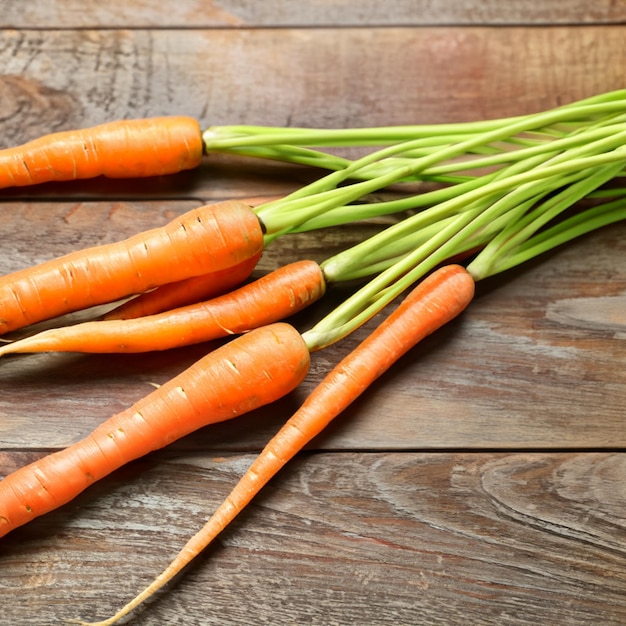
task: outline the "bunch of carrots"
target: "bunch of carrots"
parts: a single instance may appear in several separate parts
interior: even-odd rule
[[[114,616],[97,624],[114,624],[169,581],[220,533],[262,488],[298,452],[417,342],[460,314],[472,301],[476,282],[520,264],[589,231],[626,218],[626,92],[604,94],[541,113],[499,120],[449,125],[332,130],[225,127],[202,130],[194,119],[173,118],[117,123],[77,132],[61,133],[0,152],[0,187],[97,176],[153,176],[197,166],[204,155],[219,151],[307,164],[329,171],[319,179],[284,198],[254,208],[233,201],[197,208],[168,224],[117,243],[82,250],[0,278],[0,331],[7,333],[72,311],[131,298],[98,320],[58,327],[4,344],[0,354],[47,351],[134,352],[165,349],[232,335],[236,336],[131,407],[104,422],[87,437],[0,480],[0,536],[61,505],[120,466],[208,424],[235,417],[287,394],[307,376],[310,353],[340,341],[409,290],[392,314],[333,369],[267,445],[224,502],[159,577]],[[304,258],[252,282],[247,280],[266,246],[279,237],[388,214],[400,215],[398,223],[319,264]],[[284,319],[322,297],[336,282],[361,280],[361,288],[302,334]],[[315,149],[376,145],[375,150],[355,160]],[[395,199],[371,201],[371,194],[394,185]],[[415,181],[434,182],[436,189],[415,194]],[[129,156],[124,166],[109,166],[111,158],[121,164],[121,153]]]

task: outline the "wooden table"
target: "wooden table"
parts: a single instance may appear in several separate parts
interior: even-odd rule
[[[602,230],[479,287],[477,299],[463,316],[412,351],[276,478],[253,504],[175,584],[137,615],[133,623],[145,625],[336,624],[626,624],[626,223]],[[243,123],[285,126],[337,127],[461,121],[532,112],[623,86],[626,78],[626,3],[618,0],[507,3],[464,0],[434,2],[206,2],[34,1],[26,11],[21,3],[3,3],[0,54],[0,144],[9,146],[54,130],[84,126],[120,118],[182,113],[196,117],[203,125]],[[314,354],[311,373],[300,389],[270,408],[202,431],[118,471],[67,506],[8,535],[0,544],[0,625],[46,626],[77,618],[106,618],[157,574],[223,498],[257,452],[331,366],[374,326],[377,320],[337,346]],[[198,171],[156,180],[62,184],[1,192],[0,270],[3,274],[80,247],[120,239],[203,203],[221,199],[282,195],[319,175],[305,168],[210,157]],[[0,475],[74,441],[209,350],[204,345],[162,353],[130,356],[39,355],[8,359],[0,365]],[[321,259],[381,226],[371,224],[287,239],[269,249],[258,268],[261,273],[299,256]],[[331,305],[322,302],[296,321],[304,327]]]

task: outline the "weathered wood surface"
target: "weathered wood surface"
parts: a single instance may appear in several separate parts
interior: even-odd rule
[[[626,624],[626,481],[624,411],[626,404],[626,226],[620,223],[479,287],[477,299],[465,314],[408,355],[286,469],[204,556],[132,623],[151,625],[267,624]],[[338,2],[180,2],[163,9],[149,3],[28,3],[2,3],[0,43],[0,146],[12,145],[50,131],[122,118],[185,112],[208,124],[243,123],[331,127],[454,121],[526,113],[623,86],[626,75],[626,9],[623,2],[534,2],[360,3],[358,12]],[[17,531],[0,541],[0,626],[47,626],[77,617],[105,617],[156,575],[219,502],[262,445],[330,367],[366,333],[366,328],[336,347],[314,355],[312,371],[302,388],[280,403],[245,418],[206,429],[120,471],[62,509]],[[152,181],[98,181],[0,192],[0,274],[80,247],[113,240],[164,221],[199,203],[231,197],[268,197],[286,193],[318,175],[306,169],[211,156],[198,171]],[[121,356],[40,355],[8,358],[0,364],[0,477],[51,449],[65,446],[193,361],[210,345],[158,354]],[[300,256],[322,259],[381,226],[371,224],[281,240],[265,252],[259,273]],[[293,321],[305,329],[344,292],[338,292]]]
[[[130,3],[119,0],[104,2],[69,0],[30,1],[26,11],[24,6],[10,0],[1,0],[0,27],[29,28],[46,26],[50,28],[88,28],[105,26],[127,28],[179,28],[240,27],[365,26],[398,25],[417,26],[447,24],[489,24],[493,25],[518,24],[623,23],[626,19],[626,7],[622,0],[560,0],[556,2],[543,2],[539,0],[525,0],[512,3],[495,0],[446,0],[440,3],[429,0],[361,0],[358,4],[345,0],[318,0],[304,3],[293,0],[277,0],[261,2],[253,0],[223,0],[216,2],[189,0],[169,4],[165,12],[161,3],[147,1]]]
[[[578,27],[458,27],[408,28],[197,30],[181,33],[176,30],[42,30],[4,31],[0,34],[0,85],[3,95],[0,105],[0,145],[10,145],[58,129],[99,123],[118,118],[178,113],[196,116],[204,126],[219,124],[246,124],[330,127],[449,122],[530,113],[623,86],[626,69],[626,44],[623,25]]]
[[[626,595],[624,492],[625,455],[605,453],[482,454],[348,453],[306,455],[292,464],[177,583],[139,615],[136,623],[148,626],[183,624],[232,626],[243,624],[459,624],[598,624],[619,626],[626,620]],[[157,458],[132,464],[64,510],[16,531],[2,549],[2,624],[52,624],[76,617],[101,619],[150,580],[151,574],[161,569],[186,538],[201,525],[207,510],[215,507],[250,461],[251,456],[217,457],[191,454]],[[0,455],[0,469],[7,467]]]

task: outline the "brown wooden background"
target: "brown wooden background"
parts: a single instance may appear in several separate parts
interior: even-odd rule
[[[477,299],[464,315],[410,353],[277,478],[180,580],[137,616],[133,623],[146,625],[333,624],[626,624],[626,226],[620,223],[480,286]],[[531,112],[626,85],[626,4],[623,0],[495,1],[290,2],[245,0],[154,2],[37,1],[0,3],[0,145],[9,146],[51,131],[127,117],[182,113],[197,117],[203,125],[238,123],[331,127],[459,121]],[[233,422],[209,428],[121,470],[62,509],[10,534],[0,542],[0,625],[46,626],[77,617],[104,618],[154,577],[222,499],[258,450],[330,367],[372,327],[314,356],[312,371],[302,388],[275,406]],[[210,157],[199,171],[157,180],[69,184],[0,192],[0,272],[5,273],[83,246],[119,239],[202,203],[229,197],[272,196],[290,191],[316,175],[302,168]],[[65,446],[185,367],[210,347],[200,346],[166,353],[130,356],[39,355],[7,359],[0,364],[0,476],[47,452]],[[304,255],[320,260],[379,227],[375,224],[286,239],[263,255],[260,272]],[[339,293],[295,320],[303,328],[319,317]]]

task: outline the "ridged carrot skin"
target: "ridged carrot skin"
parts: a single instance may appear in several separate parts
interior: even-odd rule
[[[0,334],[67,313],[110,302],[132,295],[145,292],[159,285],[231,267],[259,253],[263,248],[263,234],[261,225],[255,213],[248,205],[235,201],[229,201],[197,208],[178,217],[164,226],[143,232],[123,241],[88,248],[0,277]]]
[[[474,280],[465,269],[457,265],[448,265],[436,271],[419,284],[381,325],[334,368],[313,391],[302,405],[269,442],[245,473],[228,496],[206,523],[186,544],[162,573],[138,595],[112,617],[98,622],[78,622],[84,626],[112,626],[170,581],[217,537],[220,532],[239,514],[262,488],[279,470],[413,346],[461,313],[474,297]]]
[[[325,292],[325,283],[321,268],[315,261],[303,260],[282,267],[252,282],[219,297],[203,302],[149,316],[134,319],[93,321],[47,330],[0,347],[0,355],[21,352],[68,351],[92,353],[134,353],[169,349],[203,342],[243,332],[287,318],[319,299]]]
[[[221,295],[237,287],[250,276],[263,253],[259,252],[255,255],[232,267],[160,286],[153,290],[135,297],[103,315],[102,320],[125,320],[153,315],[166,311],[213,298]]]
[[[289,324],[278,323],[260,328],[237,338],[212,352],[129,408],[104,422],[86,438],[61,451],[54,453],[18,470],[0,481],[0,537],[27,522],[68,502],[92,484],[128,462],[166,445],[206,425],[230,419],[281,398],[297,386],[306,375],[309,365],[309,352],[300,334]]]
[[[183,115],[131,120],[121,120],[83,129],[64,131],[44,136],[19,146],[0,150],[0,188],[32,185],[54,181],[67,181],[98,177],[123,178],[146,177],[170,174],[194,168],[200,164],[203,154],[202,132],[198,122],[192,118]]]
[[[237,286],[250,276],[261,256],[261,252],[255,257],[251,258],[234,267],[221,271],[195,277],[161,286],[150,292],[137,296],[104,315],[102,319],[128,319],[155,314],[218,296]],[[267,202],[278,200],[282,196],[254,196],[240,200],[252,208]]]

